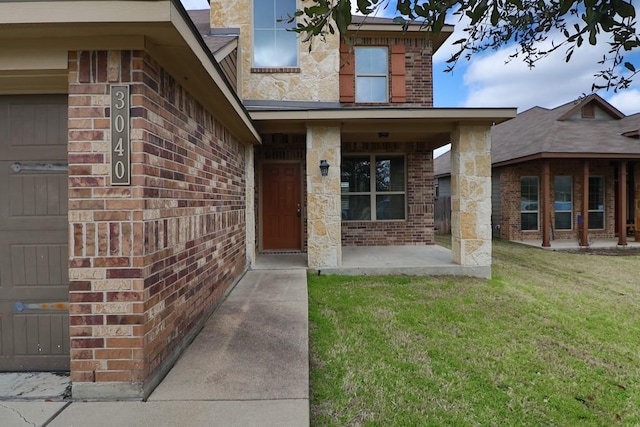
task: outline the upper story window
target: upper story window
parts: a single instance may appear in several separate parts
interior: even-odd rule
[[[286,30],[291,24],[278,21],[294,13],[296,9],[296,0],[253,0],[254,21],[253,40],[253,66],[257,68],[273,68],[298,67],[298,50],[297,33]]]
[[[355,50],[356,102],[363,103],[384,103],[388,102],[388,78],[389,74],[388,65],[388,49],[385,47],[356,47]]]

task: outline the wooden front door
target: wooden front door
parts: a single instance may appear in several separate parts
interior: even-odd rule
[[[68,226],[67,207],[68,203],[67,152],[67,96],[0,96],[0,371],[60,371],[69,369],[68,258]]]
[[[297,163],[264,163],[263,168],[262,192],[263,220],[263,250],[301,250],[302,246],[301,230],[302,220],[301,185],[301,165]]]

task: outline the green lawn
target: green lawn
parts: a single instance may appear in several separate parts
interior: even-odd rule
[[[584,426],[640,425],[640,257],[610,257],[550,252],[503,242],[494,242],[493,280],[465,278],[361,277],[309,276],[311,363],[311,425],[360,425],[381,426],[466,425],[499,426],[507,425]]]

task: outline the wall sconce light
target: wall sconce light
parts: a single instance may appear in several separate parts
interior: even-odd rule
[[[319,165],[322,177],[323,176],[327,176],[330,165],[328,164],[327,160],[321,160]]]

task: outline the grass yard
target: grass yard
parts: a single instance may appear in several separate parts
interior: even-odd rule
[[[494,244],[493,279],[489,281],[469,278],[359,277],[309,276],[311,363],[311,423],[315,426],[466,426],[616,426],[640,425],[640,256],[614,257],[551,252],[496,240]]]

